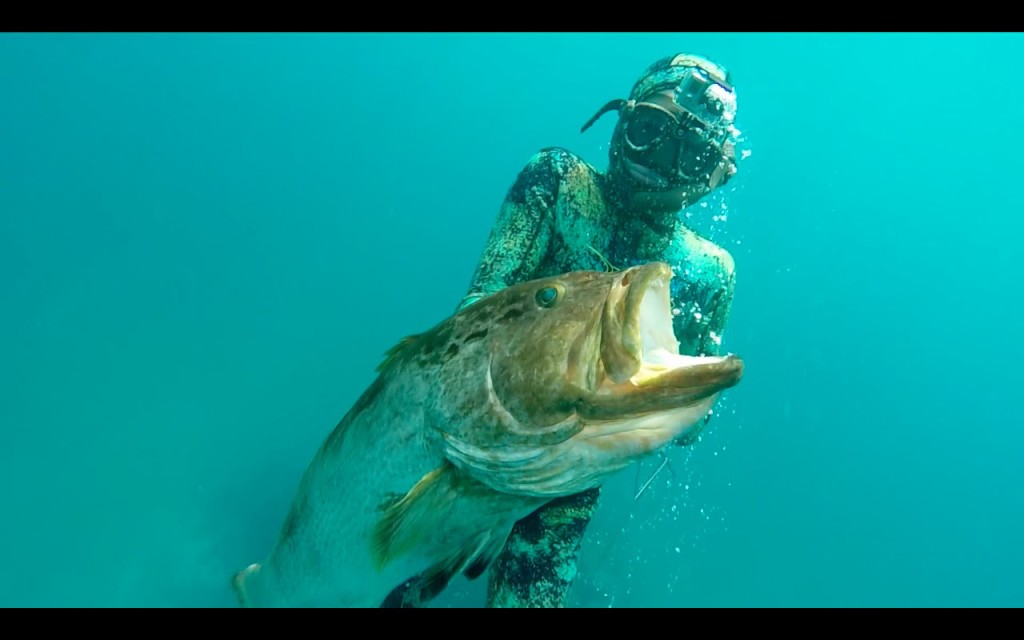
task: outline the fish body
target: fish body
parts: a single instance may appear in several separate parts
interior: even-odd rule
[[[306,470],[274,547],[265,559],[236,573],[232,581],[241,605],[249,607],[378,607],[395,587],[418,575],[426,598],[438,594],[454,576],[479,577],[499,552],[515,522],[550,500],[597,486],[617,471],[675,441],[701,421],[722,391],[740,382],[744,364],[737,356],[693,357],[678,355],[669,302],[670,268],[663,263],[650,263],[614,273],[582,271],[521,283],[481,299],[423,333],[407,338],[390,350],[375,379],[327,437]]]

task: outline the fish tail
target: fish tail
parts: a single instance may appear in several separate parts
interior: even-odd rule
[[[242,608],[251,608],[253,605],[249,596],[249,590],[247,586],[247,581],[249,577],[260,569],[260,563],[254,563],[234,575],[232,579],[232,586]]]

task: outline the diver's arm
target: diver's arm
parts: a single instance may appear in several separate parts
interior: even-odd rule
[[[703,247],[691,256],[691,268],[686,270],[687,279],[683,281],[681,291],[675,294],[678,298],[672,301],[683,311],[673,319],[673,327],[679,343],[679,352],[684,355],[719,355],[720,342],[730,314],[735,284],[734,262],[726,250],[702,239]]]
[[[525,274],[532,274],[548,249],[552,236],[561,165],[559,150],[543,150],[532,157],[508,191],[475,272],[467,295],[459,303],[457,311],[487,295],[527,278]]]
[[[721,356],[721,341],[730,314],[735,288],[735,274],[732,258],[727,252],[719,248],[717,262],[718,268],[712,270],[700,288],[707,292],[700,308],[702,316],[700,320],[686,327],[680,334],[680,353],[685,355],[708,356]],[[678,446],[689,446],[697,441],[711,419],[710,411],[705,417],[703,423],[675,441]]]
[[[723,279],[722,285],[714,292],[709,309],[709,316],[708,321],[700,335],[698,354],[716,356],[720,354],[722,337],[730,314],[735,288],[735,274],[730,271]]]

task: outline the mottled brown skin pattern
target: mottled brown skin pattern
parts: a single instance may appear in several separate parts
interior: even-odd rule
[[[441,591],[454,575],[480,576],[501,551],[514,525],[551,499],[577,494],[597,485],[698,422],[719,392],[739,382],[743,363],[737,358],[674,368],[637,386],[608,384],[644,373],[641,321],[655,329],[657,319],[645,313],[647,295],[667,304],[671,271],[666,263],[654,263],[617,272],[580,271],[509,286],[462,310],[425,332],[402,341],[388,355],[379,374],[326,439],[306,469],[279,538],[266,557],[240,571],[232,582],[244,606],[375,606],[394,602],[388,595],[412,574],[421,576],[413,595],[423,603]],[[661,416],[666,429],[632,428]]]
[[[583,379],[573,380],[566,370],[569,353],[581,336],[594,335],[613,277],[597,271],[589,273],[574,273],[522,287],[507,287],[485,303],[460,310],[448,329],[452,335],[429,339],[438,343],[419,350],[418,358],[439,358],[438,365],[423,361],[423,369],[438,371],[437,386],[441,390],[436,401],[438,429],[478,446],[548,445],[564,441],[582,427],[575,422],[568,422],[562,430],[547,432],[543,428],[563,421],[575,414],[585,390]],[[503,407],[524,430],[512,433],[493,408],[480,400],[488,367],[491,372],[493,388]],[[535,299],[537,291],[554,285],[560,292],[554,308],[541,308]],[[585,360],[596,360],[598,356],[594,351]],[[459,358],[447,351],[457,347]],[[477,368],[471,370],[466,365],[467,361]]]
[[[734,293],[735,277],[732,255],[686,226],[679,213],[655,215],[628,209],[629,195],[607,176],[571,152],[558,148],[547,148],[532,157],[509,190],[461,308],[514,283],[573,271],[619,269],[654,260],[667,262],[674,270],[671,293],[673,308],[679,310],[672,324],[683,355],[717,355]],[[555,499],[518,523],[489,574],[487,607],[565,607],[574,580],[580,544],[600,494],[596,488],[570,497]],[[414,580],[391,595],[386,606],[422,606],[428,599],[420,596]]]

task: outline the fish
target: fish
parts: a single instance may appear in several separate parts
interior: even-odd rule
[[[379,607],[391,591],[415,576],[426,599],[436,596],[458,575],[474,580],[486,570],[502,548],[515,522],[553,499],[596,487],[632,463],[667,447],[699,424],[723,392],[739,383],[745,366],[739,355],[683,356],[673,332],[669,287],[673,270],[661,261],[614,271],[576,271],[515,284],[478,300],[423,332],[407,337],[388,350],[375,378],[329,433],[304,472],[275,543],[264,558],[234,573],[231,582],[240,607]]]

